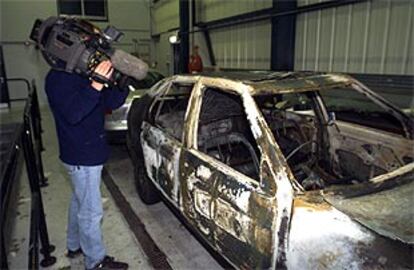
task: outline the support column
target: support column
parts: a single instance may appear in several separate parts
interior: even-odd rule
[[[205,28],[201,28],[203,29],[202,32],[204,36],[204,38],[206,43],[209,56],[210,62],[212,66],[216,66],[216,60],[212,44],[210,36],[209,30]]]
[[[189,25],[190,21],[189,6],[189,0],[180,0],[179,5],[180,28],[179,32],[180,34],[180,48],[179,65],[179,69],[180,73],[188,73],[189,53],[190,53],[189,48]]]
[[[9,92],[6,74],[5,67],[5,63],[3,55],[3,49],[1,45],[0,46],[0,109],[5,107],[10,108],[10,101]]]
[[[296,13],[288,15],[273,17],[271,21],[271,70],[280,71],[289,71],[293,70],[294,66],[295,39],[296,29]],[[273,13],[276,14],[291,11],[297,9],[297,0],[273,0]]]

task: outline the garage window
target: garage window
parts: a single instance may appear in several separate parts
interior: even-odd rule
[[[156,126],[162,129],[168,134],[175,138],[181,142],[182,141],[182,137],[186,112],[191,92],[193,88],[193,84],[181,84],[173,83],[169,89],[163,94],[155,100],[151,107],[150,112],[150,121]]]
[[[108,19],[107,4],[107,0],[57,0],[59,15],[67,15],[76,16],[92,20],[107,21]]]

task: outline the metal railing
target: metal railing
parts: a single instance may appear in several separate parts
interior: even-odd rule
[[[4,228],[7,218],[7,212],[9,205],[10,192],[16,170],[19,155],[23,152],[24,156],[31,194],[30,229],[30,236],[28,248],[28,269],[39,269],[39,253],[43,254],[43,258],[40,262],[41,266],[45,267],[53,265],[57,259],[51,255],[55,248],[54,246],[50,244],[40,188],[47,185],[47,180],[44,174],[41,153],[43,146],[41,135],[42,130],[40,112],[36,88],[33,80],[31,84],[26,79],[12,79],[12,81],[22,81],[27,85],[28,93],[23,115],[23,124],[19,124],[14,136],[14,139],[6,160],[1,178],[0,203],[1,203],[0,214],[1,219],[0,226],[0,265],[1,269],[8,269],[8,265],[6,249],[6,245],[4,241]]]
[[[26,113],[28,113],[34,117],[30,117],[30,123],[32,127],[33,131],[33,140],[35,149],[36,161],[38,164],[39,172],[39,179],[41,187],[47,186],[47,179],[45,176],[43,169],[43,165],[41,157],[41,152],[44,151],[43,143],[41,135],[42,131],[41,122],[41,117],[39,103],[35,81],[33,79],[31,83],[26,79],[22,78],[8,78],[5,80],[9,83],[10,82],[19,82],[24,83],[27,89],[28,94],[28,98],[24,98],[10,99],[11,102],[21,101],[26,100],[26,107],[30,110]],[[28,105],[30,100],[30,106]]]

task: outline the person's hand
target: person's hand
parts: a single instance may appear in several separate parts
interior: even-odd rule
[[[99,75],[108,79],[112,76],[113,70],[112,64],[109,60],[105,60],[98,64],[98,65],[93,72]],[[104,86],[105,85],[96,81],[92,80],[92,82],[91,86],[98,91],[101,91],[103,88]]]

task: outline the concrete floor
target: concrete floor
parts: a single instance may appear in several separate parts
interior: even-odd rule
[[[157,245],[166,255],[169,263],[173,269],[218,269],[222,268],[217,262],[206,250],[187,230],[162,202],[152,206],[147,206],[141,202],[135,191],[132,166],[124,145],[112,147],[112,152],[110,160],[106,166],[108,171],[121,191],[145,226],[148,232]],[[45,173],[49,180],[49,186],[42,189],[42,193],[50,239],[51,243],[57,247],[53,255],[57,257],[57,263],[46,269],[84,269],[83,258],[70,260],[64,256],[66,245],[65,237],[66,233],[67,211],[71,190],[69,180],[58,157],[58,148],[53,119],[48,107],[42,108],[43,141],[46,151],[42,153]],[[104,184],[102,184],[103,203],[105,212],[102,227],[108,254],[128,263],[131,269],[152,269],[146,256],[122,215]],[[27,269],[27,254],[29,237],[30,197],[27,175],[23,166],[23,172],[19,180],[19,193],[17,199],[17,206],[10,247],[8,255],[10,269]]]

